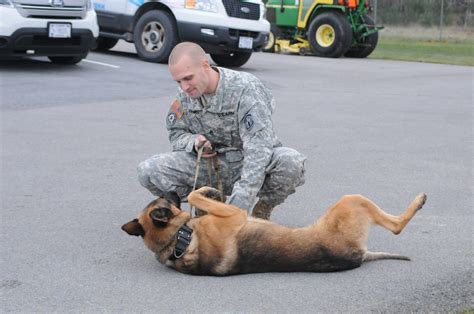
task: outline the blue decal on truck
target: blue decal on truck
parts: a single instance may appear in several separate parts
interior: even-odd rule
[[[139,7],[140,6],[144,3],[144,0],[128,0],[128,2],[135,5]]]

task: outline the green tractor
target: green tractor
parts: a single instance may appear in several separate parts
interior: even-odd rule
[[[271,24],[271,30],[268,43],[263,50],[267,52],[294,52],[304,55],[311,51],[314,55],[322,57],[337,58],[343,56],[357,58],[365,58],[373,52],[378,42],[378,31],[384,27],[374,25],[374,20],[367,14],[370,10],[369,0],[270,0],[266,3],[267,11],[267,18]]]

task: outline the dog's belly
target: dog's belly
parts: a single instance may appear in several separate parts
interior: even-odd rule
[[[239,238],[238,245],[238,252],[234,270],[237,273],[270,272],[328,272],[346,270],[356,268],[361,265],[363,254],[362,250],[355,250],[348,248],[342,251],[337,251],[326,245],[320,243],[315,232],[309,229],[291,230],[269,229],[261,228],[245,234]]]

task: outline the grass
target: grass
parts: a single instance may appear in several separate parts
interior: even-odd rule
[[[453,28],[443,30],[443,37],[441,41],[439,39],[439,30],[414,27],[397,28],[391,27],[387,27],[379,32],[379,42],[376,49],[370,56],[370,58],[424,62],[474,66],[474,38],[472,29]]]

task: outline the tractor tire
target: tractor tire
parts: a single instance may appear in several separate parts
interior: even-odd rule
[[[98,51],[107,51],[114,47],[117,44],[118,40],[119,39],[113,38],[103,37],[99,37],[97,40],[97,47],[93,50]]]
[[[352,28],[346,16],[337,11],[331,11],[318,14],[311,23],[307,35],[311,48],[316,56],[332,58],[337,58],[345,54],[351,46],[352,40]]]
[[[378,32],[369,35],[365,37],[358,43],[368,45],[364,46],[357,45],[359,46],[352,47],[345,53],[345,57],[356,58],[364,58],[370,55],[375,49],[377,45],[378,41]],[[368,15],[364,14],[363,19],[368,28],[373,28],[375,25],[374,20]]]
[[[242,66],[243,65],[250,59],[252,52],[242,52],[238,51],[236,52],[232,52],[225,54],[210,54],[210,55],[212,59],[216,64],[220,66],[233,68]]]
[[[275,52],[275,46],[276,40],[280,38],[281,36],[281,32],[279,28],[276,25],[272,24],[271,23],[271,27],[269,35],[269,39],[267,43],[263,49],[261,50],[264,52],[268,52],[272,53]]]
[[[142,15],[139,19],[134,28],[133,39],[138,56],[143,60],[150,62],[163,63],[167,63],[170,52],[178,42],[177,28],[173,19],[169,14],[163,11],[153,10]]]

